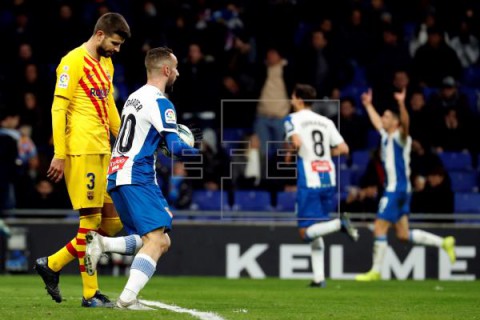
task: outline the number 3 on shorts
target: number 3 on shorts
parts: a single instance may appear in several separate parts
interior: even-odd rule
[[[88,182],[87,187],[89,190],[93,190],[95,186],[95,174],[93,173],[87,173],[86,177],[89,179],[89,184]]]

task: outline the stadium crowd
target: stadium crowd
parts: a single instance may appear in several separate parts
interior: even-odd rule
[[[158,165],[159,181],[177,209],[191,208],[195,190],[219,190],[222,178],[230,175],[230,161],[242,157],[247,165],[234,167],[233,180],[224,186],[233,191],[240,189],[266,191],[272,194],[272,205],[276,206],[278,193],[293,190],[294,180],[269,180],[264,169],[267,165],[259,155],[276,156],[266,147],[265,141],[283,139],[282,119],[291,111],[288,103],[268,103],[268,99],[289,99],[292,87],[297,82],[313,84],[322,99],[340,100],[339,104],[328,102],[317,102],[313,109],[335,120],[352,152],[350,157],[340,160],[339,170],[343,210],[375,213],[383,182],[377,148],[379,139],[372,130],[359,97],[369,88],[373,89],[374,104],[380,111],[395,106],[392,93],[407,88],[407,106],[411,117],[412,157],[413,212],[455,212],[455,193],[478,193],[478,145],[475,138],[480,132],[480,64],[480,2],[464,0],[452,2],[429,0],[420,1],[356,0],[321,1],[307,0],[177,0],[116,0],[56,1],[11,0],[0,3],[0,35],[5,45],[0,52],[0,75],[1,135],[13,132],[18,144],[16,151],[0,138],[0,181],[4,208],[70,208],[64,184],[53,185],[45,177],[53,153],[50,111],[55,80],[55,68],[62,56],[91,34],[93,22],[103,13],[113,11],[123,13],[132,28],[132,38],[114,59],[117,108],[121,108],[127,96],[145,82],[143,59],[148,48],[165,45],[171,47],[178,57],[180,76],[170,96],[176,107],[180,123],[194,123],[205,131],[203,179],[184,179],[189,173],[182,165],[175,165],[173,179],[166,159]],[[243,155],[231,155],[229,145],[220,141],[236,138],[250,140],[250,149]],[[223,133],[219,128],[223,113]]]

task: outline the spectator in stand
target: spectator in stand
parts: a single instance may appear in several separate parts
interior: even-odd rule
[[[408,69],[411,63],[411,59],[408,50],[401,40],[401,33],[399,29],[391,25],[389,25],[384,27],[383,36],[383,40],[379,50],[376,52],[375,57],[369,67],[370,82],[374,88],[378,88],[377,92],[391,88],[385,88],[385,84],[389,84],[392,79],[396,78],[399,70],[408,78],[408,76],[404,70]],[[386,94],[391,97],[393,93]],[[397,88],[401,90],[402,88]]]
[[[434,166],[430,168],[425,180],[421,175],[417,177],[418,181],[414,183],[415,189],[412,195],[411,210],[412,213],[453,213],[454,207],[454,193],[452,192],[450,179],[445,169],[441,166]]]
[[[466,122],[459,117],[457,110],[453,108],[450,108],[446,110],[442,121],[434,132],[435,132],[432,138],[432,144],[435,148],[437,152],[450,151],[461,152],[459,151],[468,152],[472,147],[472,137],[467,126]]]
[[[432,27],[428,29],[428,39],[427,43],[423,45],[416,51],[413,62],[413,69],[415,73],[415,79],[418,84],[422,86],[433,87],[440,87],[443,79],[447,76],[452,76],[457,79],[462,75],[462,66],[455,52],[445,41],[443,31],[436,27]]]
[[[311,35],[311,39],[308,47],[300,51],[297,57],[298,65],[297,69],[299,73],[296,77],[303,83],[311,83],[317,91],[319,97],[323,97],[331,91],[337,73],[334,59],[338,58],[329,46],[329,42],[322,30],[314,30]]]
[[[409,46],[409,50],[411,57],[415,56],[417,50],[428,42],[428,30],[437,26],[437,19],[433,8],[429,8],[425,14],[423,21],[419,24],[417,26],[416,30],[415,35],[410,41]],[[449,42],[449,38],[448,33],[444,32],[443,35],[447,44]]]
[[[357,187],[352,187],[349,191],[346,199],[340,203],[340,207],[342,212],[373,213],[376,212],[378,207],[379,195],[378,185],[372,184],[374,185],[368,185]]]
[[[433,113],[433,116],[438,123],[438,121],[442,122],[445,114],[448,109],[452,109],[457,111],[457,115],[464,121],[468,121],[471,117],[470,112],[470,108],[467,96],[459,91],[458,84],[454,78],[450,76],[446,76],[442,81],[440,90],[432,95],[428,102],[428,104],[431,109]]]
[[[434,126],[432,123],[432,114],[429,107],[426,104],[425,97],[423,91],[419,90],[413,92],[410,99],[409,111],[410,117],[410,130],[413,143],[417,142],[423,146],[428,148],[430,145],[430,137],[433,133]]]
[[[20,119],[19,115],[15,111],[2,106],[0,109],[0,177],[2,177],[0,180],[0,212],[5,209],[12,209],[16,207],[15,186],[19,171],[18,166],[20,161],[18,157],[19,153],[18,148],[18,142],[20,138],[20,134],[16,129],[19,123]]]
[[[358,115],[355,104],[354,100],[351,98],[343,98],[340,103],[340,115],[339,124],[340,134],[344,137],[345,141],[349,146],[352,151],[365,149],[367,146],[367,140],[368,124],[364,118]],[[335,122],[338,119],[331,119]]]
[[[288,114],[291,108],[289,97],[293,84],[288,62],[276,48],[270,48],[266,54],[265,67],[260,70],[263,73],[257,78],[261,86],[257,108],[257,112],[254,126],[254,130],[260,141],[261,156],[267,155],[267,142],[274,141],[280,142],[284,140],[284,129],[283,120]],[[273,152],[273,149],[269,149],[268,153]]]
[[[45,179],[40,179],[36,184],[33,194],[29,195],[30,196],[29,200],[26,204],[25,208],[42,209],[71,209],[71,204],[57,191],[56,191],[53,185],[49,180]]]
[[[179,107],[182,112],[179,118],[186,120],[197,117],[201,112],[210,111],[220,114],[219,109],[220,109],[219,102],[216,98],[218,96],[220,85],[220,80],[213,57],[205,55],[199,43],[190,43],[188,55],[179,65],[179,73],[182,75],[179,77],[176,90],[172,93],[172,98]]]
[[[411,86],[411,82],[409,74],[406,70],[401,69],[395,71],[390,79],[388,84],[383,84],[379,87],[383,88],[381,90],[377,90],[378,94],[374,97],[374,101],[378,107],[378,111],[382,112],[391,107],[392,106],[396,105],[396,101],[392,98],[396,92],[401,92],[405,90],[407,91],[407,102],[410,96]]]
[[[366,65],[372,59],[371,52],[372,42],[372,37],[368,30],[368,29],[364,20],[364,16],[363,11],[359,8],[354,8],[350,14],[349,20],[343,30],[343,40],[344,46],[343,50],[347,52],[348,58],[361,65]]]
[[[449,44],[455,51],[461,63],[463,68],[466,68],[477,63],[478,59],[480,55],[480,51],[478,38],[473,34],[467,21],[463,20],[460,24],[460,29],[458,35],[452,38]]]

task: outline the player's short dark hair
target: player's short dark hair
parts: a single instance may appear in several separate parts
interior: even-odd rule
[[[296,97],[301,99],[304,101],[305,105],[309,106],[313,104],[313,100],[315,99],[317,94],[315,88],[310,85],[306,84],[296,84],[294,88],[293,93]]]
[[[171,60],[171,56],[173,53],[172,49],[171,49],[167,47],[158,47],[156,48],[150,49],[147,53],[145,59],[145,66],[147,70],[147,71],[156,68],[158,68],[161,63],[167,60]]]
[[[400,120],[400,112],[398,108],[389,107],[384,110],[387,111],[391,112],[394,117],[399,120]]]
[[[104,32],[107,36],[111,36],[116,34],[125,39],[130,38],[131,34],[129,25],[125,19],[121,14],[117,13],[106,13],[100,17],[97,21],[96,25],[95,25],[93,34],[100,30]]]

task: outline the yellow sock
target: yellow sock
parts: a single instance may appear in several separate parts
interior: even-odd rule
[[[76,242],[76,249],[78,254],[78,258],[82,280],[83,286],[83,296],[85,299],[89,299],[93,297],[98,289],[98,281],[96,272],[93,276],[89,276],[86,272],[84,264],[84,259],[86,246],[86,242],[85,238],[87,232],[92,230],[97,231],[99,227],[101,220],[101,213],[91,214],[93,215],[80,216],[80,224],[77,235]]]
[[[48,267],[52,270],[56,272],[60,271],[63,267],[69,263],[77,257],[77,252],[75,248],[76,244],[76,238],[74,238],[65,246],[55,253],[48,257]]]
[[[102,220],[100,228],[98,232],[103,235],[111,237],[115,236],[116,234],[122,230],[123,226],[123,225],[119,217],[112,217],[110,218],[102,218]]]

